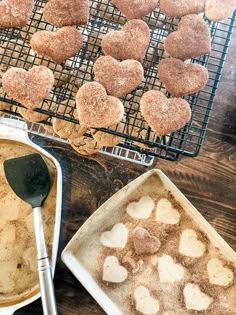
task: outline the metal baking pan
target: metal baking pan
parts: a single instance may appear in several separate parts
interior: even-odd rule
[[[178,246],[180,233],[189,226],[192,226],[206,245],[206,251],[202,259],[200,271],[204,269],[205,263],[208,259],[208,252],[212,253],[212,257],[216,256],[225,259],[226,263],[231,264],[232,270],[236,270],[236,254],[233,250],[203,217],[198,211],[168,178],[168,177],[159,170],[154,169],[146,173],[130,183],[114,195],[99,208],[83,225],[77,232],[67,245],[62,253],[62,260],[70,270],[86,289],[100,305],[108,315],[122,315],[141,314],[134,308],[134,299],[131,291],[138,285],[142,284],[150,287],[150,292],[158,292],[160,295],[160,310],[157,314],[176,314],[175,305],[182,307],[181,301],[183,302],[179,295],[172,301],[171,292],[182,290],[186,282],[194,283],[197,279],[195,271],[186,270],[187,278],[182,281],[179,288],[171,289],[170,283],[166,294],[161,286],[158,274],[157,267],[153,267],[155,274],[150,276],[149,269],[141,271],[141,275],[133,273],[129,271],[127,279],[121,283],[109,283],[102,281],[101,273],[104,267],[104,257],[112,255],[118,257],[119,263],[127,268],[122,258],[126,254],[131,252],[130,256],[137,261],[140,257],[135,256],[134,250],[132,246],[132,233],[139,224],[143,227],[149,226],[154,232],[154,227],[158,233],[163,225],[159,224],[159,228],[153,226],[155,219],[155,209],[149,219],[143,220],[139,219],[135,220],[128,216],[125,209],[130,202],[136,202],[143,195],[154,196],[154,195],[170,197],[180,209],[180,220],[173,231],[169,224],[165,233],[160,232],[160,235],[169,235],[173,238],[167,241],[163,240],[163,249],[157,252],[156,257],[157,261],[161,256],[167,252],[173,257],[183,266],[190,268],[187,261],[179,252]],[[126,244],[128,248],[119,249],[102,247],[100,241],[101,233],[111,230],[116,223],[122,223],[129,229],[129,236]],[[234,297],[234,293],[231,292],[231,300],[229,304],[225,295],[230,296],[229,292],[224,287],[217,291],[219,295],[214,302],[212,311],[205,310],[203,314],[215,314],[214,311],[220,301],[225,300],[225,304],[230,305],[231,309],[227,314],[233,314]],[[178,314],[192,314],[193,310],[186,310],[182,313],[178,311]],[[171,252],[170,247],[173,242],[176,244],[175,251]],[[208,292],[212,292],[216,287],[209,285]],[[230,290],[232,291],[236,288],[234,275],[234,281]],[[165,309],[167,300],[170,309]],[[146,264],[147,258],[141,257]],[[195,264],[199,264],[199,259],[198,257]],[[120,233],[116,238],[122,238]],[[119,300],[116,298],[120,294]]]
[[[14,143],[23,144],[27,146],[40,154],[50,161],[55,168],[55,188],[56,194],[54,205],[55,203],[54,221],[55,221],[53,229],[52,241],[51,256],[51,260],[52,272],[54,276],[56,263],[58,247],[60,230],[61,217],[62,195],[62,173],[61,168],[57,160],[51,155],[46,151],[32,142],[28,137],[27,131],[15,129],[15,124],[14,120],[9,119],[9,121],[4,121],[5,125],[2,125],[1,122],[3,119],[6,120],[7,118],[0,117],[0,143],[6,141],[11,143],[11,141]],[[8,302],[0,302],[0,314],[8,315],[12,314],[17,310],[31,303],[36,300],[40,297],[39,287],[38,285],[36,289],[28,294],[27,291],[18,299],[13,299]],[[22,126],[23,130],[27,126]],[[20,123],[25,124],[24,121]]]

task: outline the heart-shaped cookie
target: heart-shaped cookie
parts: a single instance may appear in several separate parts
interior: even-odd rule
[[[139,255],[152,255],[156,253],[159,249],[161,245],[161,244],[160,240],[156,237],[155,236],[151,236],[149,232],[146,229],[139,227],[135,229],[133,237],[133,241],[136,254]]]
[[[154,208],[155,204],[152,198],[148,196],[142,196],[138,202],[135,202],[129,203],[126,209],[126,212],[132,217],[138,219],[145,219],[149,218]]]
[[[137,311],[143,313],[141,314],[150,315],[154,315],[158,313],[160,307],[159,302],[158,300],[152,297],[149,291],[146,287],[142,286],[137,286],[134,292],[134,296],[136,308]]]
[[[184,100],[180,98],[174,98],[168,99],[162,92],[155,90],[151,90],[145,93],[144,93],[140,101],[140,111],[144,118],[153,130],[156,135],[160,136],[168,134],[177,130],[185,126],[191,117],[191,109],[188,103]]]
[[[159,4],[159,0],[151,0],[147,1],[139,0],[112,0],[112,3],[126,16],[128,20],[134,19],[141,18],[150,13],[156,8],[157,8]]]
[[[178,211],[175,209],[174,208],[169,200],[165,198],[163,198],[158,201],[156,211],[156,221],[167,224],[176,224],[178,223],[180,219],[180,215]]]
[[[115,59],[122,60],[132,59],[141,61],[144,57],[149,44],[150,37],[150,33],[148,25],[141,20],[135,19],[127,22],[123,27],[121,31],[111,31],[104,36],[101,43],[102,48],[105,54],[114,57]]]
[[[103,281],[105,281],[115,283],[120,283],[126,280],[128,273],[126,269],[122,266],[120,264],[118,260],[115,256],[107,256],[104,262],[103,269]]]
[[[186,256],[193,257],[193,258],[200,257],[204,254],[205,250],[206,249],[204,244],[200,241],[198,240],[197,235],[195,231],[191,229],[185,229],[187,230],[183,230],[183,231],[180,238],[179,247],[179,253]]]
[[[213,21],[220,21],[224,20],[232,15],[233,11],[236,7],[236,1],[234,0],[229,0],[225,1],[219,0],[206,0],[205,10],[205,14],[207,17],[209,19]]]
[[[113,226],[112,230],[104,232],[102,234],[100,238],[100,241],[102,245],[107,247],[114,248],[124,248],[127,242],[128,238],[128,230],[124,224],[120,223],[118,223]]]
[[[164,255],[158,258],[158,270],[159,274],[160,282],[169,283],[173,283],[182,280],[184,276],[185,271],[183,267],[181,265],[177,264],[173,261],[172,257],[167,255]]]
[[[164,42],[164,47],[167,54],[175,58],[184,60],[203,55],[210,53],[211,49],[211,41],[209,28],[207,24],[201,16],[194,14],[190,14],[182,18],[178,26],[178,30],[169,34]]]
[[[88,22],[89,16],[89,0],[72,0],[68,1],[62,0],[49,0],[43,10],[44,17],[47,22],[58,27],[66,26],[79,25],[84,25]]]
[[[166,16],[171,17],[181,17],[190,14],[196,14],[200,13],[204,11],[205,5],[206,0],[177,0],[179,1],[173,0],[160,0],[160,8],[161,10]]]
[[[187,283],[185,286],[183,291],[185,303],[187,309],[190,310],[202,311],[207,309],[213,301],[213,298],[210,297],[201,291],[198,285],[191,283]]]
[[[40,55],[45,56],[51,59],[55,62],[59,64],[63,63],[65,61],[79,52],[83,44],[83,37],[79,30],[71,26],[68,26],[61,28],[54,32],[46,31],[41,31],[34,33],[30,41],[31,46],[34,51],[35,52]]]
[[[108,127],[117,124],[122,119],[124,112],[124,107],[120,100],[112,96],[107,96],[105,88],[100,84],[96,82],[91,82],[85,84],[81,87],[77,93],[76,97],[76,101],[79,119],[81,123],[89,127],[99,128],[104,127]]]
[[[223,286],[227,286],[233,281],[234,277],[234,273],[228,268],[223,265],[222,261],[216,258],[209,260],[208,264],[207,265],[207,270],[210,283],[216,285]]]
[[[195,93],[202,89],[207,83],[208,79],[208,71],[205,67],[198,64],[186,63],[178,59],[172,58],[167,58],[160,61],[158,68],[158,72],[160,81],[164,84],[169,92],[175,97],[181,97],[186,95]]]
[[[25,27],[27,24],[30,17],[32,13],[34,2],[33,0],[1,0],[0,3],[0,28],[21,27]]]
[[[127,60],[120,62],[110,56],[102,56],[95,62],[93,70],[95,75],[95,80],[104,86],[108,94],[113,96],[120,97],[124,96],[135,89],[142,81],[144,74],[142,64],[135,60]]]
[[[8,96],[12,98],[26,107],[32,110],[39,106],[45,97],[46,98],[53,87],[54,81],[54,77],[52,71],[46,67],[42,66],[37,66],[39,67],[34,67],[27,72],[26,70],[19,68],[11,68],[5,72],[2,78],[2,84],[4,89]]]

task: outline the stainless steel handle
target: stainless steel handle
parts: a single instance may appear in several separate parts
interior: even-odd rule
[[[51,270],[46,248],[43,227],[41,211],[41,207],[33,208],[34,212],[34,225],[36,241],[37,252],[38,264],[39,280],[40,284],[41,296],[42,303],[44,315],[57,315],[56,301],[55,298],[54,288]]]

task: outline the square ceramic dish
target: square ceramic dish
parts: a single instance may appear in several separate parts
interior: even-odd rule
[[[10,191],[6,194],[2,194],[0,199],[1,211],[0,235],[4,240],[4,245],[0,249],[0,259],[1,273],[4,265],[4,273],[1,274],[0,283],[1,296],[0,299],[0,314],[8,315],[13,314],[16,310],[29,304],[40,297],[39,287],[37,279],[37,262],[36,253],[33,249],[34,240],[33,219],[32,209],[26,204],[18,198],[13,197],[14,193]],[[60,229],[61,215],[62,189],[62,175],[61,168],[57,160],[46,151],[40,147],[31,142],[26,131],[16,129],[13,120],[8,120],[8,127],[1,124],[1,120],[7,118],[0,118],[0,157],[2,161],[5,159],[20,156],[25,154],[38,153],[42,155],[49,167],[51,173],[52,187],[46,200],[43,206],[44,233],[51,259],[52,273],[54,274],[57,256]],[[4,179],[2,168],[0,171],[3,177],[1,180],[1,189],[7,184]],[[15,265],[15,270],[12,274],[8,276],[8,271],[11,272]],[[13,266],[9,270],[7,266]],[[8,212],[4,211],[8,208]]]
[[[65,248],[62,254],[62,260],[108,315],[155,314],[162,314],[169,315],[176,314],[186,315],[201,311],[205,314],[214,315],[222,314],[235,315],[236,307],[235,297],[236,291],[236,254],[232,249],[165,175],[159,170],[152,170],[138,178],[119,191],[100,207],[84,224],[77,232]],[[160,241],[161,246],[151,253],[140,254],[137,250],[136,233],[137,229],[145,229],[149,234],[148,239],[143,238],[141,243],[146,251],[152,237]],[[118,223],[124,225],[128,236],[121,231],[115,231]]]

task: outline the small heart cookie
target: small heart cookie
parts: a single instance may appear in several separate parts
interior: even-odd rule
[[[174,262],[171,256],[165,255],[164,255],[158,258],[158,270],[159,274],[160,282],[167,283],[173,283],[182,280],[184,276],[185,271],[183,267],[181,265],[174,263]]]
[[[232,15],[233,11],[236,7],[236,1],[234,0],[229,0],[225,1],[219,0],[206,0],[205,13],[205,14],[207,17],[209,19],[213,21],[220,21],[224,20]]]
[[[151,90],[143,94],[140,101],[140,111],[144,118],[153,130],[155,134],[159,136],[166,135],[179,129],[185,126],[191,117],[191,109],[188,103],[184,100],[180,98],[174,98],[168,99],[162,92],[155,90]]]
[[[40,55],[45,56],[51,59],[55,62],[59,64],[63,63],[65,61],[79,52],[83,44],[83,37],[79,30],[75,28],[70,26],[65,27],[61,28],[54,32],[46,31],[41,31],[34,33],[30,41],[31,46],[35,53]]]
[[[49,0],[43,10],[43,14],[46,21],[51,24],[58,27],[66,26],[79,25],[84,25],[88,22],[89,16],[89,0],[72,0],[68,1],[62,0]]]
[[[152,297],[149,291],[146,287],[142,286],[137,286],[134,292],[134,296],[136,308],[137,311],[143,313],[141,314],[150,315],[154,315],[158,313],[160,307],[159,302],[158,300]]]
[[[198,57],[202,55],[209,54],[211,50],[211,41],[209,28],[207,24],[201,16],[194,14],[190,14],[182,18],[178,26],[178,30],[173,32],[169,34],[164,42],[164,46],[166,53],[172,57],[183,60],[190,59],[194,57]]]
[[[157,8],[159,4],[159,0],[151,0],[147,1],[139,0],[112,0],[111,2],[126,16],[128,20],[134,19],[141,18],[150,13],[155,9]]]
[[[198,285],[191,283],[187,283],[185,286],[183,291],[185,303],[187,309],[190,310],[202,311],[207,309],[213,301],[213,298],[210,297],[201,291]]]
[[[108,127],[112,125],[118,124],[121,120],[124,114],[124,107],[120,100],[112,96],[108,96],[104,87],[100,84],[96,82],[92,82],[84,84],[77,93],[76,97],[76,101],[79,119],[81,123],[89,127],[100,128],[104,127]]]
[[[151,236],[149,232],[145,229],[140,227],[138,227],[134,232],[133,240],[135,251],[137,255],[152,255],[156,253],[159,249],[161,245],[161,244],[160,240],[156,237],[155,236]]]
[[[129,203],[126,209],[126,212],[132,217],[138,219],[145,219],[149,218],[153,210],[155,205],[153,200],[151,197],[147,196],[142,196],[138,202],[135,202]]]
[[[223,262],[216,258],[213,259],[209,260],[208,264],[207,265],[207,270],[210,283],[216,285],[223,286],[227,286],[233,281],[234,277],[234,273],[228,268],[223,266]]]
[[[181,60],[173,58],[167,58],[160,61],[158,68],[158,73],[160,81],[164,84],[169,92],[175,97],[181,97],[186,95],[195,93],[202,89],[206,85],[208,81],[208,70],[204,67],[198,64],[186,63]]]
[[[115,283],[120,283],[125,281],[128,275],[128,273],[126,269],[122,266],[120,264],[118,260],[115,256],[107,256],[104,262],[103,269],[103,281],[105,281]]]
[[[104,232],[102,234],[100,238],[100,241],[102,245],[107,247],[114,248],[124,248],[127,242],[128,238],[128,230],[124,224],[120,223],[117,224],[112,227],[112,230]]]
[[[45,97],[46,98],[53,87],[54,82],[54,78],[53,74],[51,70],[43,66],[37,66],[39,67],[34,67],[27,72],[26,70],[19,68],[11,68],[5,72],[2,78],[2,84],[4,89],[8,96],[12,98],[26,107],[32,110],[39,106]]]
[[[161,10],[166,16],[171,17],[181,17],[190,14],[197,14],[203,12],[204,12],[205,4],[206,0],[177,0],[179,1],[173,0],[160,0],[160,8]]]
[[[102,49],[106,55],[109,55],[119,60],[123,60],[132,59],[140,61],[143,60],[144,57],[149,44],[150,37],[150,33],[148,25],[141,20],[135,19],[127,22],[123,27],[121,31],[111,31],[104,36],[101,43]]]
[[[180,238],[179,247],[179,253],[186,256],[193,257],[193,258],[200,257],[204,254],[205,250],[206,249],[204,244],[200,241],[198,240],[197,235],[195,231],[191,229],[185,229],[187,230],[183,230],[183,231]]]
[[[110,56],[101,56],[96,61],[93,68],[95,76],[95,80],[104,86],[108,94],[117,97],[121,97],[126,95],[130,92],[134,90],[142,81],[144,75],[144,71],[142,65],[138,61],[134,60],[127,60],[120,62]]]
[[[33,10],[34,2],[33,0],[1,0],[0,3],[0,28],[21,27],[25,27],[27,24],[29,20]]]
[[[173,207],[171,203],[168,199],[164,198],[163,198],[158,201],[156,211],[156,221],[167,224],[176,224],[178,223],[180,219],[180,215],[178,211],[175,209]]]

